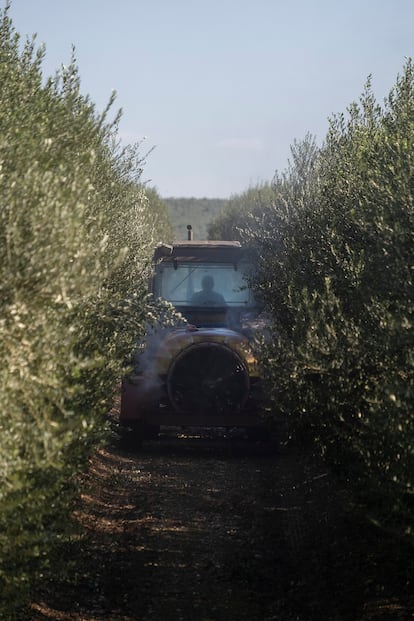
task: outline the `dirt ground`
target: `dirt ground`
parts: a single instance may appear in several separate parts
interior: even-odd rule
[[[82,483],[82,496],[75,517],[87,534],[75,539],[61,551],[67,562],[67,572],[40,585],[32,605],[32,621],[270,621],[384,621],[413,619],[412,576],[406,561],[406,551],[380,533],[356,522],[347,509],[347,491],[339,488],[331,474],[306,451],[282,446],[276,453],[268,443],[251,443],[239,434],[228,435],[224,430],[180,432],[168,429],[159,439],[148,442],[138,451],[123,447],[115,436],[110,446],[97,452]]]

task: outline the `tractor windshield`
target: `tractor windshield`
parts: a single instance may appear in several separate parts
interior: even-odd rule
[[[238,266],[217,263],[213,264],[201,263],[181,262],[177,265],[164,263],[158,266],[154,284],[154,292],[156,296],[161,297],[169,301],[177,307],[187,306],[198,307],[249,307],[255,305],[248,283],[248,265],[239,264]]]

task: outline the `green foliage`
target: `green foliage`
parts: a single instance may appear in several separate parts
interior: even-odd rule
[[[241,241],[245,236],[245,230],[252,227],[256,228],[261,225],[266,215],[267,211],[273,204],[275,197],[273,188],[270,184],[264,183],[251,188],[239,195],[235,195],[230,198],[222,211],[207,226],[208,239],[213,240],[235,240]]]
[[[187,225],[192,225],[194,235],[194,239],[202,240],[207,239],[207,228],[209,223],[216,215],[220,213],[227,203],[227,199],[191,198],[164,198],[163,201],[167,208],[170,222],[173,228],[174,238],[178,240],[183,240],[187,239]]]
[[[86,462],[91,448],[105,436],[105,417],[125,359],[144,328],[148,313],[145,295],[150,251],[168,228],[166,214],[155,192],[140,187],[139,179],[142,162],[137,147],[122,148],[117,139],[118,115],[112,123],[107,120],[113,97],[104,113],[99,115],[87,96],[81,95],[79,75],[74,60],[53,77],[45,81],[42,74],[43,49],[36,50],[34,39],[22,45],[5,8],[0,20],[0,234],[0,618],[16,619],[36,576],[52,569],[53,546],[70,532],[70,501],[76,491],[76,475]]]
[[[412,529],[414,481],[413,347],[414,343],[413,315],[414,169],[414,67],[409,60],[382,108],[374,101],[369,80],[359,103],[350,106],[347,117],[340,115],[332,119],[325,145],[318,151],[307,138],[302,145],[295,145],[294,158],[286,174],[275,179],[276,199],[263,227],[249,232],[262,257],[260,288],[274,319],[273,341],[264,351],[275,405],[289,419],[291,428],[315,441],[323,453],[364,494],[365,510],[374,522],[414,541]]]

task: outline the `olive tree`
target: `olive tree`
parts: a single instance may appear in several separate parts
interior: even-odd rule
[[[264,356],[276,409],[288,419],[290,428],[302,437],[306,435],[322,453],[364,492],[367,513],[373,521],[403,536],[411,537],[414,452],[413,383],[413,267],[412,254],[414,231],[413,201],[414,175],[414,68],[409,60],[383,105],[376,103],[369,80],[361,99],[349,107],[346,115],[333,116],[324,145],[308,159],[309,149],[303,150],[282,179],[277,179],[277,196],[266,220],[266,226],[251,230],[251,238],[258,248],[262,259],[259,286],[274,321],[273,340],[266,346]]]
[[[123,362],[141,333],[148,313],[145,292],[149,252],[169,225],[162,205],[155,205],[140,182],[140,171],[143,163],[137,147],[122,147],[117,136],[119,114],[111,120],[113,97],[102,114],[82,91],[75,59],[47,80],[41,71],[45,49],[36,47],[35,38],[22,42],[11,21],[8,6],[0,16],[0,257],[0,618],[17,618],[36,576],[52,567],[54,546],[65,538],[70,527],[70,502],[76,490],[76,475],[85,464],[91,449],[105,434],[105,417],[122,370]]]

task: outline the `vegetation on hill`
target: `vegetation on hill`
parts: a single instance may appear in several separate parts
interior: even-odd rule
[[[211,220],[215,218],[223,209],[227,203],[227,199],[193,198],[163,198],[163,201],[167,208],[170,221],[173,231],[174,239],[183,240],[187,239],[187,225],[191,225],[193,229],[194,239],[202,240],[207,239],[207,227]]]
[[[261,221],[267,211],[272,205],[274,198],[274,189],[272,183],[262,183],[256,186],[251,187],[241,194],[232,196],[225,204],[221,212],[208,223],[207,228],[208,239],[212,240],[225,239],[241,240],[245,237],[244,232],[247,228],[251,227],[257,218]]]

